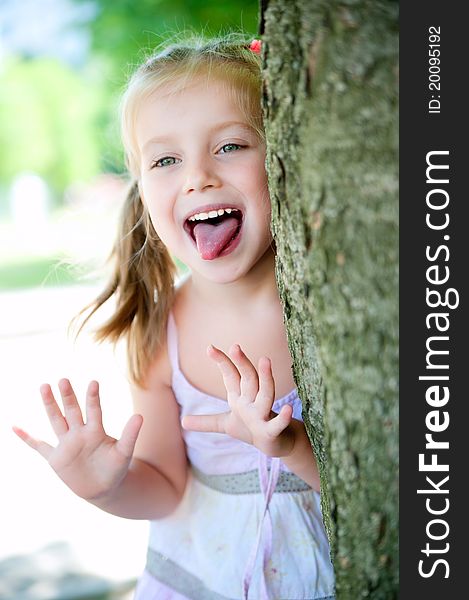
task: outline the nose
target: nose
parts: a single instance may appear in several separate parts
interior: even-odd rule
[[[197,161],[193,161],[187,165],[187,172],[184,185],[184,193],[188,194],[195,191],[200,192],[210,188],[218,188],[221,184],[221,180],[216,171],[209,158],[205,158]]]

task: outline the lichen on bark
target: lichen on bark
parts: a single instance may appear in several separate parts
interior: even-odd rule
[[[277,249],[277,274],[295,377],[303,403],[304,418],[321,473],[323,513],[333,552],[338,599],[370,598],[386,600],[397,596],[397,532],[398,406],[397,393],[398,293],[397,112],[397,3],[381,0],[356,1],[294,0],[288,3],[272,0],[263,3],[264,108],[267,143],[267,165],[272,204],[272,227]]]

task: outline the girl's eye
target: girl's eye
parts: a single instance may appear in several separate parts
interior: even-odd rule
[[[224,145],[223,145],[219,151],[221,153],[229,153],[240,149],[244,147],[242,145],[234,143],[229,143]]]
[[[168,156],[167,156],[153,162],[151,166],[152,168],[157,167],[164,167],[171,166],[175,164],[176,164],[176,158]]]

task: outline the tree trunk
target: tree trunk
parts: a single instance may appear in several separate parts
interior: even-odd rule
[[[272,204],[272,225],[277,248],[277,275],[296,380],[303,403],[305,423],[320,467],[324,519],[330,540],[337,583],[337,599],[353,600],[368,598],[387,600],[397,597],[398,483],[398,371],[397,360],[398,326],[397,73],[397,3],[383,0],[281,0],[268,0],[261,2],[261,29],[265,70],[264,103],[268,152],[267,158]]]

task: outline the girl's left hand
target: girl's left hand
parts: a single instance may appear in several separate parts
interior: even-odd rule
[[[230,411],[221,414],[184,416],[182,426],[186,429],[195,431],[225,433],[234,438],[253,445],[269,457],[286,457],[291,454],[295,445],[295,436],[294,429],[291,425],[293,408],[287,404],[283,406],[279,414],[272,412],[275,395],[275,388],[270,359],[264,356],[259,359],[257,370],[238,345],[233,345],[229,352],[230,357],[214,346],[209,346],[207,352],[209,357],[215,361],[222,375],[227,394],[227,399]]]

